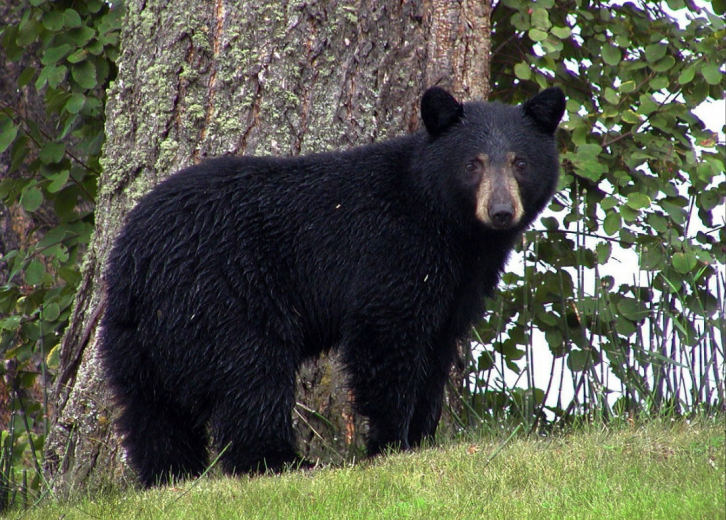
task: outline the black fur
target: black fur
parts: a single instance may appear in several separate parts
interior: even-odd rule
[[[421,114],[428,131],[346,151],[293,158],[229,157],[208,161],[179,172],[153,189],[130,213],[112,251],[106,271],[107,305],[101,328],[101,348],[105,369],[121,410],[117,423],[130,463],[146,486],[184,475],[199,475],[208,463],[209,424],[225,470],[231,473],[278,469],[298,457],[291,418],[296,373],[302,361],[331,349],[340,349],[348,374],[356,411],[369,419],[368,452],[375,455],[388,446],[407,449],[434,435],[440,416],[444,384],[455,355],[455,346],[482,312],[482,298],[493,291],[515,240],[550,200],[557,182],[559,164],[553,134],[565,108],[562,92],[551,88],[519,108],[493,103],[461,103],[439,88],[424,95]],[[495,165],[511,152],[527,160],[528,169],[518,181],[526,215],[516,226],[501,231],[488,228],[474,217],[475,198],[464,169],[469,159],[485,152]]]

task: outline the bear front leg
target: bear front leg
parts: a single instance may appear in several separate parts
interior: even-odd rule
[[[433,441],[438,424],[440,419],[445,386],[456,352],[456,344],[452,341],[429,354],[426,365],[426,372],[421,379],[418,392],[418,397],[409,429],[408,442],[412,447],[416,447],[425,441]]]
[[[295,376],[297,364],[289,348],[269,342],[263,343],[252,339],[247,341],[247,348],[256,354],[232,363],[235,369],[226,374],[230,377],[219,385],[225,390],[218,397],[212,419],[214,441],[220,453],[220,463],[227,474],[256,473],[268,471],[280,471],[288,465],[299,461],[291,415],[295,400]]]
[[[368,419],[369,430],[367,440],[367,451],[369,456],[375,456],[388,448],[398,450],[410,450],[409,435],[409,428],[417,399],[417,389],[423,368],[416,342],[404,341],[401,335],[372,334],[369,329],[366,334],[359,335],[357,341],[347,343],[342,356],[349,375],[349,382],[353,391],[353,406],[356,412]]]
[[[443,385],[437,385],[436,388],[432,388],[419,398],[415,408],[413,417],[410,424],[408,436],[408,442],[411,447],[418,447],[423,442],[433,442],[435,434],[441,415],[443,396],[444,390]]]
[[[397,385],[381,385],[374,384],[354,385],[354,409],[360,414],[368,419],[368,432],[366,444],[368,456],[375,456],[389,449],[394,450],[409,450],[411,447],[408,441],[408,431],[414,407],[406,392],[396,388]],[[388,403],[376,402],[385,392]]]

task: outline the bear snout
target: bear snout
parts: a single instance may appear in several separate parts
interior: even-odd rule
[[[500,229],[504,229],[510,226],[513,222],[514,212],[514,206],[510,203],[501,203],[497,204],[492,204],[489,209],[489,216],[493,227]]]

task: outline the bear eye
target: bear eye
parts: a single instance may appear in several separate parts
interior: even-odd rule
[[[481,163],[475,160],[467,162],[464,167],[465,173],[465,183],[474,185],[478,184],[481,178],[482,172],[482,167]]]
[[[527,165],[527,161],[523,159],[516,159],[514,163],[514,165],[518,170],[522,170],[526,169]]]

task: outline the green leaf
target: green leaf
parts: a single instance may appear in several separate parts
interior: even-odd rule
[[[68,9],[63,13],[64,20],[64,24],[67,29],[72,29],[80,27],[82,25],[82,21],[78,12],[73,9]]]
[[[577,350],[572,350],[567,357],[567,367],[574,372],[582,371],[592,365],[595,360],[591,351]]]
[[[668,213],[668,214],[675,223],[680,224],[684,224],[686,217],[686,213],[684,209],[680,205],[670,202],[666,200],[662,200],[657,203]]]
[[[610,242],[601,242],[596,245],[596,252],[598,264],[602,265],[606,263],[609,259],[611,254],[612,247]]]
[[[709,95],[709,86],[707,82],[703,81],[696,81],[693,85],[690,93],[684,93],[687,101],[693,105],[697,105],[701,103],[706,100]]]
[[[646,318],[649,313],[648,308],[640,301],[630,298],[624,297],[617,305],[618,311],[627,319],[634,322],[638,322]]]
[[[570,27],[559,27],[557,26],[550,29],[550,34],[552,34],[556,37],[560,39],[566,39],[570,37],[572,33]]]
[[[666,56],[660,60],[654,64],[653,63],[652,69],[657,72],[665,72],[673,68],[676,62],[674,56]]]
[[[60,172],[49,177],[51,181],[46,188],[49,193],[55,193],[61,190],[66,184],[68,180],[69,176],[69,170],[65,170]]]
[[[594,143],[587,143],[577,147],[577,152],[578,158],[584,157],[591,158],[597,158],[602,151],[602,147]]]
[[[85,50],[89,53],[98,56],[102,54],[104,50],[104,45],[98,40],[96,40],[86,45]]]
[[[620,101],[620,98],[618,94],[612,89],[608,87],[604,89],[604,96],[607,102],[613,105],[617,105]]]
[[[655,44],[648,45],[645,49],[645,54],[646,60],[650,63],[656,62],[665,56],[667,51],[667,45],[660,43],[653,43]]]
[[[18,79],[18,88],[22,88],[31,82],[37,70],[36,67],[30,66],[24,69],[20,75]]]
[[[549,231],[557,230],[559,227],[559,222],[556,218],[552,217],[544,217],[540,220],[543,226]]]
[[[18,46],[25,47],[35,42],[38,38],[42,29],[42,25],[38,20],[28,19],[23,21],[20,25],[16,42]]]
[[[694,79],[696,71],[696,65],[690,65],[682,70],[678,80],[679,84],[684,85],[688,84]]]
[[[634,192],[635,193],[630,193],[627,197],[626,205],[631,208],[637,210],[649,207],[652,201],[648,195],[642,193]]]
[[[563,344],[563,337],[562,332],[558,329],[547,329],[545,332],[545,338],[550,349],[554,353],[558,352],[562,348]]]
[[[706,211],[710,211],[722,203],[722,196],[719,196],[716,190],[708,190],[702,192],[698,194],[697,198],[698,206]]]
[[[12,173],[19,170],[30,150],[28,144],[30,142],[30,138],[25,134],[21,134],[14,142],[11,148],[11,163],[8,173]]]
[[[544,30],[533,28],[528,31],[529,38],[535,42],[540,42],[546,40],[548,35]]]
[[[612,44],[608,44],[602,47],[602,57],[606,64],[612,66],[616,66],[620,63],[621,59],[621,53],[620,49]]]
[[[723,78],[724,74],[721,72],[719,64],[710,64],[705,66],[701,69],[701,73],[706,81],[711,85],[718,85]]]
[[[19,26],[10,24],[8,25],[4,25],[4,29],[0,31],[1,37],[0,41],[5,50],[8,61],[17,61],[24,55],[24,49],[18,45],[17,38],[19,31]]]
[[[634,124],[640,124],[641,120],[639,116],[634,112],[630,109],[626,109],[628,110],[623,111],[621,115],[622,120],[627,123]]]
[[[57,47],[52,47],[46,50],[41,59],[41,63],[44,65],[51,65],[56,63],[66,56],[72,49],[71,45],[67,44],[64,44]]]
[[[612,236],[616,234],[620,230],[621,226],[621,218],[619,214],[615,212],[610,212],[605,218],[603,224],[603,229],[607,235]]]
[[[96,69],[92,62],[88,61],[85,61],[81,63],[74,65],[72,69],[72,74],[73,78],[82,88],[91,89],[95,87],[97,83],[96,78]]]
[[[44,13],[42,20],[42,24],[47,30],[55,32],[59,31],[63,28],[64,24],[64,18],[63,14],[56,10],[52,9]]]
[[[79,272],[75,269],[67,267],[61,267],[58,269],[58,273],[61,277],[64,280],[71,286],[77,286],[81,279]]]
[[[46,164],[50,164],[59,163],[63,159],[65,152],[65,144],[63,143],[50,141],[43,145],[39,154],[40,159]]]
[[[68,31],[67,35],[78,47],[82,47],[86,45],[96,34],[96,33],[92,28],[85,26],[80,27],[80,28]]]
[[[12,144],[16,137],[18,132],[18,127],[11,122],[4,128],[0,134],[0,153],[3,153]]]
[[[109,75],[109,70],[108,61],[102,59],[98,60],[94,60],[94,64],[96,65],[96,78],[98,83],[104,83]]]
[[[68,55],[67,62],[74,64],[79,63],[83,61],[88,57],[88,53],[85,47],[77,50],[69,56]]]
[[[39,90],[43,88],[47,82],[52,88],[56,88],[61,82],[65,80],[67,72],[67,68],[63,65],[59,66],[55,65],[50,65],[43,68],[35,84],[36,89]]]
[[[87,0],[86,3],[86,7],[90,13],[97,13],[102,7],[106,3],[100,0]]]
[[[83,107],[85,102],[86,96],[80,93],[74,93],[70,97],[65,106],[66,111],[72,114],[78,114]]]
[[[61,133],[58,138],[61,139],[65,139],[68,134],[76,125],[79,119],[79,114],[72,114],[72,116],[68,118]]]
[[[50,351],[46,357],[46,365],[52,370],[57,370],[60,365],[60,345],[55,345]]]
[[[640,269],[647,271],[660,271],[665,267],[664,260],[665,255],[661,248],[647,245],[641,248],[639,255],[639,259]]]
[[[636,88],[636,84],[635,81],[630,80],[622,83],[619,88],[619,91],[624,94],[633,92]]]
[[[69,220],[73,218],[75,214],[75,209],[79,195],[77,186],[69,185],[63,189],[56,195],[54,203],[54,209],[56,213],[61,220]]]
[[[479,356],[478,361],[478,370],[483,371],[487,371],[491,369],[494,365],[494,359],[488,351],[483,351],[481,355]]]
[[[0,320],[0,329],[5,330],[15,330],[19,327],[21,320],[22,316],[18,315],[13,315],[15,316],[10,316],[4,319]],[[7,359],[7,356],[4,356],[4,359]]]
[[[58,303],[51,303],[43,308],[42,318],[46,321],[51,322],[57,320],[60,314],[60,308]]]
[[[37,260],[33,260],[28,266],[25,270],[25,282],[32,286],[40,284],[45,273],[45,267],[42,262]]]
[[[45,249],[55,244],[63,241],[66,237],[69,232],[66,226],[61,226],[54,228],[50,229],[42,239],[38,242],[37,247],[40,249]]]
[[[644,94],[639,97],[640,104],[637,109],[637,113],[643,115],[648,115],[657,110],[659,106],[657,102],[648,94]]]
[[[632,231],[622,226],[619,232],[619,237],[621,245],[625,248],[627,248],[631,245],[635,243],[637,237]],[[624,209],[628,209],[626,206]],[[629,211],[634,211],[633,209]]]
[[[61,88],[47,93],[46,98],[46,109],[50,112],[58,112],[66,103],[71,96],[66,90]]]
[[[35,211],[42,205],[43,201],[43,196],[41,190],[36,185],[27,189],[22,193],[20,202],[22,206],[26,211],[31,213]]]
[[[619,200],[616,198],[612,196],[607,196],[601,201],[600,206],[602,210],[606,212],[619,204]]]
[[[692,271],[696,266],[698,262],[697,259],[693,253],[689,251],[690,252],[677,252],[673,254],[672,261],[673,266],[676,271],[682,274],[686,274]]]
[[[621,217],[625,222],[632,223],[636,221],[640,215],[639,210],[631,209],[627,204],[619,208],[621,209],[619,212]]]
[[[549,29],[552,25],[549,19],[548,13],[546,9],[540,7],[536,7],[532,10],[531,21],[532,19],[532,24],[535,28],[544,30],[545,31]]]
[[[576,161],[576,173],[580,176],[595,182],[599,181],[604,173],[608,170],[607,166],[596,160],[588,160],[584,161]]]
[[[646,222],[647,220],[648,225],[652,227],[655,231],[661,234],[666,232],[668,228],[667,221],[660,213],[650,213],[647,217]]]
[[[528,64],[523,62],[515,64],[514,69],[515,75],[520,79],[526,81],[531,78],[532,72]]]
[[[649,82],[650,86],[653,90],[657,91],[665,89],[669,86],[669,78],[666,76],[657,76]]]

